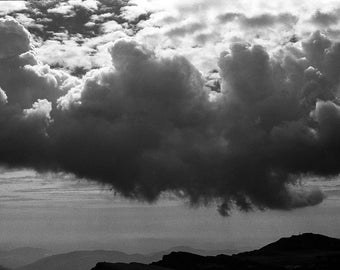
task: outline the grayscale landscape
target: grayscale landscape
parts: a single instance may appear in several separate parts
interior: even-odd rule
[[[340,5],[338,0],[232,0],[22,0],[16,1],[0,1],[0,270],[91,270],[170,269],[175,270],[206,269],[338,269],[340,248]]]

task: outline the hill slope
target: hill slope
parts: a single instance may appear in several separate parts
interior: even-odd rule
[[[294,235],[290,237],[286,238],[282,238],[274,243],[269,244],[265,246],[259,250],[260,253],[273,252],[275,251],[280,252],[295,252],[293,251],[301,252],[306,251],[310,252],[314,250],[319,252],[323,250],[326,251],[340,251],[340,239],[333,238],[326,236],[317,234],[309,233],[305,233],[300,235]]]

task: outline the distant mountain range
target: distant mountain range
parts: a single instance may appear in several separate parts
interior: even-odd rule
[[[122,252],[101,250],[91,251],[78,251],[50,256],[46,256],[46,251],[27,248],[14,251],[6,252],[19,259],[18,264],[32,259],[34,254],[44,256],[39,259],[24,266],[11,268],[17,270],[128,270],[207,270],[220,270],[224,269],[233,270],[237,269],[266,270],[329,270],[340,269],[340,239],[333,238],[321,235],[309,233],[305,233],[287,238],[283,238],[257,250],[235,254],[234,250],[227,250],[207,251],[185,247],[177,247],[161,252],[154,253],[149,255],[133,254],[127,254]],[[0,265],[8,268],[0,268],[0,270],[4,270],[11,267],[6,266],[0,259]],[[21,260],[18,254],[23,254]],[[0,255],[6,254],[1,251]]]
[[[29,264],[41,258],[49,255],[48,251],[39,248],[23,247],[24,248],[19,248],[11,250],[4,251],[0,251],[0,270],[2,270],[1,267],[9,268],[13,268],[13,269],[24,265]]]
[[[97,264],[92,270],[164,270],[168,269],[177,270],[220,270],[224,269],[233,270],[245,269],[258,270],[335,270],[339,269],[340,263],[340,239],[331,238],[326,236],[311,233],[307,233],[287,238],[283,238],[258,250],[231,255],[203,256],[186,252],[171,252],[170,254],[163,256],[162,260],[150,264],[128,263],[110,263],[102,262]]]
[[[175,251],[182,251],[199,254],[204,256],[215,255],[222,253],[229,254],[235,253],[235,250],[223,250],[207,251],[183,246],[179,246],[167,250],[146,255],[136,254],[127,254],[122,252],[116,251],[97,250],[93,251],[76,251],[68,253],[54,255],[42,258],[32,263],[16,268],[16,270],[90,270],[96,263],[101,261],[116,262],[126,263],[135,262],[146,264],[161,260],[163,256]]]
[[[122,252],[114,251],[97,250],[95,251],[76,251],[68,253],[63,254],[59,254],[43,258],[31,264],[18,268],[18,270],[88,270],[92,267],[99,261],[122,262],[132,262],[134,261],[142,263],[150,263],[147,257],[139,254],[134,254],[130,255]]]

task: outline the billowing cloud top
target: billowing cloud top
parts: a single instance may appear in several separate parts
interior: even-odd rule
[[[92,31],[101,31],[103,39],[99,41],[96,36],[79,41],[79,48],[101,44],[110,58],[95,70],[91,65],[83,77],[70,75],[68,69],[53,68],[39,60],[39,49],[33,49],[38,34],[31,35],[17,20],[8,17],[0,20],[0,50],[0,164],[7,167],[32,168],[40,172],[64,172],[112,186],[118,192],[129,198],[153,202],[164,192],[172,192],[196,205],[218,202],[221,215],[228,215],[233,205],[245,211],[254,208],[289,209],[318,204],[324,199],[323,193],[317,189],[304,189],[300,182],[303,175],[330,176],[340,173],[340,107],[338,96],[340,73],[340,44],[327,32],[315,31],[307,37],[276,45],[275,51],[267,46],[245,42],[233,42],[215,61],[216,69],[208,74],[203,73],[185,57],[173,54],[167,56],[139,41],[138,35],[147,28],[133,26],[126,21],[138,19],[134,24],[151,22],[146,17],[142,20],[138,5],[130,6],[122,2],[116,19],[107,22],[105,8],[112,9],[105,1],[88,1],[66,1],[46,7],[34,6],[53,14],[75,14],[76,8],[90,13],[101,8],[102,28]],[[234,12],[216,17],[217,22],[227,24],[234,20],[243,28],[259,28],[274,24],[287,26],[297,22],[298,17],[285,13],[252,16]],[[192,21],[182,27],[163,30],[165,35],[175,40],[188,34],[201,31],[205,26]],[[317,12],[313,18],[315,24],[331,24]],[[163,22],[172,22],[171,17],[162,17]],[[183,6],[181,12],[193,12]],[[53,27],[43,21],[41,27]],[[46,42],[55,40],[48,39],[39,45],[46,46]],[[118,31],[123,35],[114,34],[109,30]],[[196,63],[197,55],[189,58]],[[93,53],[99,57],[101,51]],[[71,38],[76,37],[68,32]]]
[[[0,36],[2,37],[2,41],[0,45],[0,59],[6,58],[18,55],[29,50],[30,46],[29,34],[27,30],[21,25],[17,23],[14,19],[9,19],[5,20],[0,18]]]

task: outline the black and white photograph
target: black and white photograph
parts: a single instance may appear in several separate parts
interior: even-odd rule
[[[22,1],[0,1],[0,270],[335,270],[340,269],[340,0],[26,0]]]

